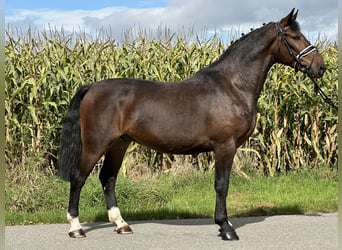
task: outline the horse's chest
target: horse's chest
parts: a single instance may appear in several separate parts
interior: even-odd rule
[[[255,128],[256,122],[256,115],[254,114],[248,114],[250,115],[246,115],[244,121],[241,126],[241,130],[240,128],[241,133],[239,137],[237,139],[237,143],[239,146],[245,142],[252,134]]]
[[[253,132],[256,124],[256,117],[255,112],[248,111],[247,109],[240,109],[238,110],[228,110],[225,112],[220,112],[222,113],[216,117],[220,118],[214,122],[214,127],[216,127],[215,131],[222,136],[226,136],[230,138],[236,138],[238,144],[242,144]]]

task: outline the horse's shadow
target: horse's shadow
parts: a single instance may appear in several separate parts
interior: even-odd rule
[[[215,224],[213,218],[201,218],[197,219],[181,219],[163,220],[159,220],[131,221],[133,222],[127,221],[132,226],[140,224],[151,223],[162,224],[166,225],[187,226],[200,226],[211,225]],[[267,218],[266,216],[261,216],[257,217],[244,217],[246,218],[239,217],[231,218],[230,220],[234,226],[235,229],[245,226],[247,224],[249,224],[261,222]],[[84,228],[84,232],[87,233],[101,229],[108,228],[113,228],[115,227],[113,223],[105,222],[94,222],[90,223],[83,223]]]
[[[274,211],[263,211],[262,208],[255,208],[244,212],[239,214],[235,217],[229,218],[235,229],[237,229],[249,224],[259,223],[265,220],[269,217],[274,215],[297,214],[303,214],[303,211],[297,206],[290,206],[288,207],[278,208]],[[194,214],[191,219],[171,219],[151,220],[129,221],[128,222],[131,226],[141,224],[152,223],[168,225],[187,226],[196,226],[211,225],[215,224],[214,219],[212,218],[192,218],[196,216]],[[89,223],[84,223],[84,229],[85,233],[87,233],[96,230],[107,228],[113,228],[115,224],[107,222],[93,222]],[[96,221],[103,221],[106,215],[104,214],[98,214]],[[256,215],[252,217],[246,215],[251,215]]]

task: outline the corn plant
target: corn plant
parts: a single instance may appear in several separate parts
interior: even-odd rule
[[[66,34],[60,31],[52,30],[41,33],[6,31],[5,56],[5,85],[6,161],[8,168],[12,169],[32,163],[41,168],[54,168],[58,149],[61,124],[71,98],[79,86],[104,79],[118,77],[131,77],[169,82],[184,79],[216,60],[226,47],[222,41],[215,37],[208,39],[189,39],[184,35],[171,35],[163,39],[154,40],[143,34],[136,38],[131,38],[119,43],[107,36],[89,37],[81,33]],[[272,175],[276,173],[303,168],[314,168],[322,166],[336,169],[337,161],[337,114],[317,95],[313,83],[301,73],[296,73],[291,68],[275,65],[270,71],[258,104],[258,120],[254,134],[240,150],[237,156],[237,169],[243,169],[241,165],[247,160],[250,168],[262,173]],[[123,165],[123,172],[128,173],[144,165],[152,172],[172,167],[175,163],[193,166],[204,170],[213,168],[213,157],[211,153],[189,156],[176,156],[161,154],[132,143]],[[337,104],[337,45],[321,42],[320,49],[327,63],[328,69],[321,83],[322,88]]]

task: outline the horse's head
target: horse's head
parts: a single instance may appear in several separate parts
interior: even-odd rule
[[[311,45],[309,41],[303,35],[300,30],[299,25],[296,21],[297,16],[298,12],[294,13],[294,8],[288,15],[279,21],[276,25],[277,33],[278,31],[279,40],[275,54],[277,55],[277,61],[286,65],[290,65],[296,69],[308,74],[311,77],[317,78],[322,77],[326,69],[326,65],[324,63],[322,55],[320,54],[315,46]]]

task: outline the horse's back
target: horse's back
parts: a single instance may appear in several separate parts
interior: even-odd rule
[[[114,139],[124,135],[129,137],[133,140],[150,147],[164,152],[183,153],[199,151],[207,151],[211,149],[207,132],[209,108],[207,99],[205,100],[208,95],[209,89],[195,82],[165,83],[126,78],[122,79],[110,79],[95,83],[85,97],[81,106],[81,112],[85,115],[82,124],[89,132],[89,127],[93,127],[93,130],[104,131]]]

